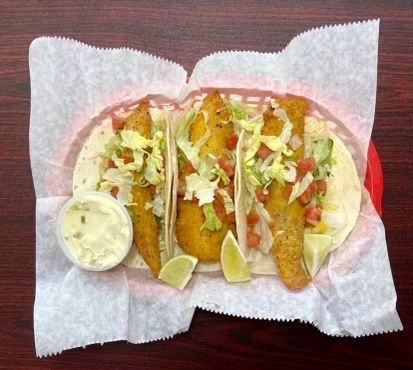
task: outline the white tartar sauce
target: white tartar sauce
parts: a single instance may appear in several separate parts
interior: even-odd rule
[[[63,240],[72,256],[82,264],[98,269],[107,266],[113,266],[121,261],[130,248],[131,232],[127,217],[118,204],[111,199],[99,194],[89,193],[74,199],[62,217],[61,224],[61,231]]]

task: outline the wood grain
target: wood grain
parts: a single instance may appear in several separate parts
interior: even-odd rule
[[[411,1],[378,2],[373,0],[316,2],[287,0],[279,3],[262,1],[221,2],[113,1],[42,1],[0,0],[0,368],[76,368],[131,367],[160,369],[237,367],[242,368],[411,368],[413,364],[413,301],[412,241],[413,105],[413,5]],[[381,20],[376,117],[373,136],[382,160],[385,182],[383,206],[389,253],[398,299],[397,307],[405,328],[402,332],[356,339],[328,337],[309,325],[296,322],[289,323],[241,319],[196,310],[190,330],[170,340],[141,345],[119,342],[66,351],[61,355],[44,359],[35,358],[32,314],[35,289],[35,201],[29,161],[28,132],[30,105],[30,85],[27,56],[30,42],[40,35],[59,35],[73,38],[102,47],[132,47],[179,62],[189,71],[198,59],[217,50],[255,50],[272,52],[282,49],[294,35],[316,26],[378,18]]]

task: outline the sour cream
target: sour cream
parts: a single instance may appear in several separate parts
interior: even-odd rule
[[[132,242],[132,225],[130,217],[125,208],[112,197],[104,193],[93,192],[79,194],[72,198],[63,208],[59,216],[58,229],[58,237],[63,251],[70,260],[80,267],[90,270],[99,271],[106,270],[115,266],[121,262],[129,252]]]

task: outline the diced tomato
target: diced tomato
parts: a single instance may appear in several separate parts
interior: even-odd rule
[[[111,168],[117,168],[117,167],[114,161],[110,159],[108,161],[108,166],[106,167]]]
[[[297,169],[299,173],[303,174],[303,175],[309,171],[311,171],[315,169],[316,167],[316,163],[314,158],[312,157],[308,157],[310,158],[304,158],[299,161],[297,165]]]
[[[235,170],[235,166],[233,162],[225,156],[222,156],[218,161],[219,165],[226,173],[229,178],[231,178],[234,176]]]
[[[193,166],[191,162],[188,160],[184,165],[182,169],[183,172],[186,173],[192,173],[196,172],[196,170]]]
[[[253,225],[257,223],[260,219],[260,216],[258,214],[254,213],[251,213],[247,215],[247,224],[249,225]]]
[[[284,189],[282,193],[283,197],[287,200],[288,200],[291,194],[292,190],[292,186],[291,184],[287,184]]]
[[[299,201],[302,205],[306,205],[311,201],[313,193],[312,192],[310,187],[308,187],[305,192],[301,195],[300,195],[298,199]]]
[[[122,130],[124,128],[125,124],[125,119],[124,119],[121,117],[114,115],[112,115],[112,126],[114,130]]]
[[[156,187],[154,185],[150,185],[147,187],[149,192],[152,196],[154,195],[156,191]]]
[[[266,144],[261,144],[260,148],[259,148],[257,153],[260,158],[264,160],[265,159],[271,154],[272,154],[272,150],[265,145]]]
[[[255,232],[249,231],[247,233],[247,246],[251,248],[257,248],[259,245],[261,240],[261,236]]]
[[[224,219],[226,215],[225,207],[224,206],[221,202],[216,199],[215,199],[213,203],[214,208],[217,215],[221,220],[225,220]]]
[[[320,180],[316,182],[317,184],[317,191],[323,194],[326,194],[327,190],[327,182],[324,180]]]
[[[134,158],[130,156],[126,155],[124,155],[123,154],[122,159],[124,159],[124,164],[134,163],[132,162],[134,162]]]
[[[228,149],[232,150],[236,148],[237,144],[239,138],[237,134],[233,134],[235,135],[230,136],[227,141],[227,145]]]
[[[263,189],[257,188],[255,191],[257,199],[261,202],[263,203],[267,201],[268,197],[268,194],[265,194]]]
[[[235,223],[235,212],[231,212],[231,213],[225,215],[224,217],[224,221],[227,223]]]
[[[317,225],[321,218],[322,213],[322,209],[319,207],[309,207],[311,208],[307,208],[305,212],[305,219],[307,223],[313,226]]]
[[[312,194],[313,194],[318,191],[318,186],[317,182],[312,182],[309,187],[310,190]]]
[[[111,191],[111,195],[116,198],[119,191],[119,187],[115,186],[116,187],[112,187]]]

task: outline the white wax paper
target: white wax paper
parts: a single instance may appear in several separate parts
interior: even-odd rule
[[[167,286],[152,277],[149,271],[119,267],[108,272],[98,273],[84,271],[72,266],[59,249],[55,235],[56,219],[59,210],[71,192],[71,179],[78,152],[93,123],[93,119],[110,107],[133,102],[147,95],[161,95],[172,100],[184,99],[188,93],[207,87],[269,90],[274,92],[304,95],[320,104],[346,125],[341,136],[355,156],[361,183],[364,179],[367,148],[374,120],[379,21],[360,23],[312,30],[294,38],[284,51],[276,54],[265,54],[249,52],[221,52],[202,59],[195,67],[190,82],[186,84],[186,73],[182,67],[170,62],[128,49],[104,50],[91,47],[72,40],[53,38],[39,38],[32,43],[29,56],[32,92],[30,134],[30,154],[37,200],[36,211],[36,298],[34,312],[36,351],[38,356],[50,355],[69,348],[122,339],[136,344],[170,337],[178,333],[188,330],[195,307],[243,317],[287,320],[298,319],[312,323],[327,334],[360,336],[402,329],[395,307],[396,297],[389,264],[383,224],[377,214],[366,191],[363,195],[362,208],[356,227],[343,245],[331,254],[328,261],[312,284],[300,292],[289,292],[276,276],[255,276],[249,284],[226,284],[221,273],[197,274],[183,293]]]

